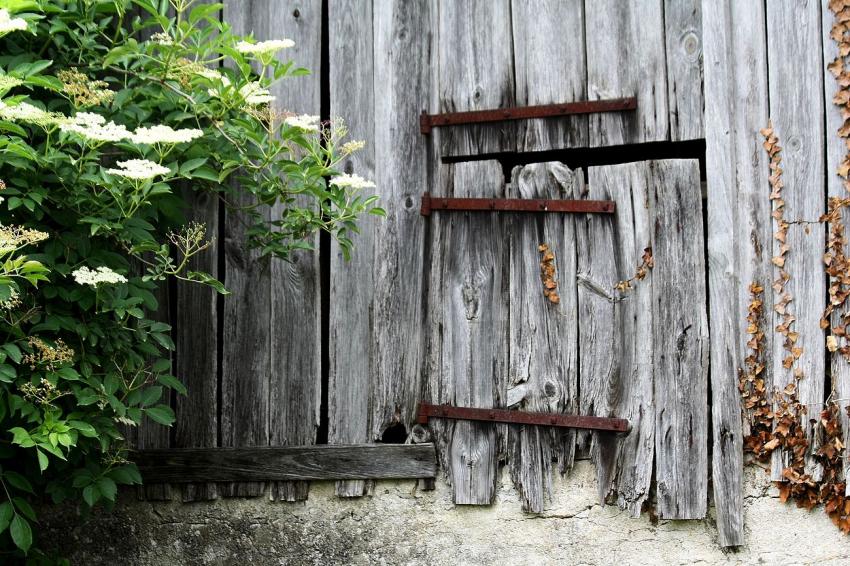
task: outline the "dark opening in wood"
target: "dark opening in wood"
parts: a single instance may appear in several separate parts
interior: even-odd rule
[[[396,423],[385,429],[379,442],[387,444],[403,444],[406,442],[408,434],[406,428],[403,423]]]

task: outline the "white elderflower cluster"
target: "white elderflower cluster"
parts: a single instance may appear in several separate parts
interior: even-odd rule
[[[7,75],[0,75],[0,90],[8,90],[22,84],[21,80],[11,76]]]
[[[204,135],[202,130],[196,129],[180,129],[176,130],[166,125],[156,125],[151,127],[140,127],[132,134],[131,141],[138,144],[173,144],[189,142]]]
[[[22,302],[19,295],[18,291],[13,288],[9,288],[9,298],[4,301],[0,301],[0,310],[10,311],[18,307]]]
[[[360,189],[369,188],[373,188],[376,186],[373,182],[369,181],[358,175],[354,174],[348,174],[344,173],[334,177],[330,180],[330,184],[342,188]]]
[[[13,31],[29,29],[26,22],[23,18],[12,18],[8,10],[4,8],[0,8],[0,33],[7,33]]]
[[[52,112],[47,112],[33,105],[26,102],[21,102],[13,106],[7,105],[2,101],[0,101],[0,119],[11,121],[31,123],[44,126],[58,123],[62,123],[66,119],[63,115]]]
[[[284,119],[284,123],[290,126],[306,132],[319,132],[319,121],[320,117],[318,116],[303,114],[305,115],[289,116]]]
[[[93,270],[85,266],[83,266],[72,272],[72,274],[76,282],[81,285],[88,285],[95,287],[101,284],[115,284],[126,283],[127,279],[122,275],[113,271],[110,268],[101,266]]]
[[[366,142],[362,140],[351,140],[353,141],[345,142],[341,147],[341,151],[343,155],[348,155],[357,151],[361,150],[366,146]]]
[[[172,37],[168,33],[164,32],[157,32],[150,37],[150,41],[156,44],[164,46],[170,46],[174,45],[174,41]]]
[[[280,50],[294,47],[295,43],[290,39],[283,39],[279,40],[269,40],[256,43],[252,43],[245,41],[238,42],[235,47],[237,51],[246,54],[267,55]]]
[[[119,161],[117,164],[120,168],[111,168],[105,171],[110,174],[136,180],[147,180],[159,175],[164,175],[170,172],[168,168],[146,159],[133,159],[125,161]]]
[[[0,226],[0,255],[5,255],[13,252],[26,246],[38,243],[48,239],[49,235],[44,232],[15,225]]]
[[[221,82],[224,86],[228,86],[231,84],[229,78],[217,70],[200,65],[192,70],[193,74],[206,78],[212,81],[216,81]]]
[[[94,113],[84,112],[79,112],[68,122],[59,126],[62,131],[74,133],[88,140],[106,142],[117,142],[122,140],[131,138],[131,132],[124,126],[111,121],[107,122],[104,117]]]
[[[256,105],[265,104],[275,100],[275,96],[271,95],[268,89],[262,87],[260,83],[255,81],[247,84],[240,88],[239,93],[244,99],[247,104],[252,105]]]
[[[213,81],[219,82],[223,87],[227,87],[231,85],[229,78],[218,71],[212,69],[204,68],[195,73],[198,75]],[[207,92],[212,97],[217,97],[219,94],[217,89],[213,88],[209,88]]]

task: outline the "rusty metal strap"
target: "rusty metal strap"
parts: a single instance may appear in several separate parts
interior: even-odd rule
[[[424,216],[429,216],[433,210],[482,211],[533,212],[584,213],[592,213],[613,214],[616,208],[615,201],[583,200],[527,199],[452,198],[433,198],[426,192],[422,197],[420,213]]]
[[[533,106],[433,114],[428,114],[424,110],[420,116],[420,132],[425,135],[429,135],[432,128],[444,126],[473,124],[525,119],[542,118],[584,114],[633,110],[637,108],[637,101],[635,97],[624,98],[551,104]]]
[[[522,424],[561,427],[622,433],[628,433],[631,427],[627,419],[552,413],[525,412],[501,409],[485,409],[420,403],[418,413],[418,422],[426,425],[430,417],[461,420],[470,420],[517,424]]]

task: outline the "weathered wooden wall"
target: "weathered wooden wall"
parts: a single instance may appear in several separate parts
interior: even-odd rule
[[[526,511],[543,511],[553,471],[567,472],[576,457],[589,457],[596,463],[599,497],[639,516],[654,489],[661,518],[703,518],[712,491],[721,545],[742,545],[742,433],[737,371],[746,356],[748,287],[753,280],[765,286],[765,312],[773,313],[774,232],[766,156],[759,131],[771,119],[783,145],[786,219],[817,220],[827,198],[844,190],[832,173],[845,150],[831,134],[842,122],[829,102],[836,86],[824,69],[834,56],[826,0],[749,2],[694,0],[412,0],[226,1],[222,16],[239,32],[294,39],[297,47],[282,53],[315,74],[285,82],[276,92],[278,109],[344,117],[353,137],[368,144],[342,167],[375,181],[387,219],[365,218],[350,262],[332,242],[325,252],[300,252],[289,264],[244,251],[244,235],[230,212],[208,198],[193,203],[192,214],[222,239],[200,262],[235,293],[222,301],[206,289],[180,285],[174,289],[175,365],[190,393],[174,400],[179,420],[171,436],[145,426],[138,445],[149,448],[315,444],[326,428],[329,444],[378,443],[389,428],[409,434],[410,443],[429,439],[414,423],[418,401],[624,417],[633,425],[628,437],[433,419],[429,430],[458,505],[491,503],[501,464],[509,469]],[[817,323],[827,298],[820,258],[825,236],[822,226],[798,223],[789,228],[788,289],[803,352],[800,398],[813,414],[824,399],[825,368],[830,366],[840,397],[850,397],[850,369],[824,354],[824,337]],[[419,199],[426,190],[435,195],[612,199],[618,204],[613,216],[435,213],[427,219],[419,215]],[[626,97],[638,99],[635,111],[435,129],[428,137],[418,133],[419,114]],[[182,487],[184,500],[264,493],[263,482],[227,484],[194,483]],[[655,160],[648,148],[705,138],[705,166],[693,159]],[[541,294],[539,243],[553,250],[560,303],[551,303]],[[560,162],[571,150],[626,146],[604,165]],[[779,387],[792,377],[782,368],[783,344],[769,332],[767,370]],[[307,498],[307,483],[287,480],[272,485],[271,498],[290,501]],[[616,282],[632,277],[650,247],[656,266],[628,291],[615,290]],[[339,496],[360,497],[375,487],[367,477],[339,480]],[[534,163],[510,170],[511,155],[547,152]],[[167,488],[149,487],[147,497],[168,497]]]

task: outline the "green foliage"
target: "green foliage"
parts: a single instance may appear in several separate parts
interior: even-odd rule
[[[261,43],[235,36],[218,18],[220,6],[195,4],[194,0],[0,0],[0,271],[0,553],[48,562],[35,548],[34,529],[38,523],[30,501],[75,499],[89,506],[114,503],[118,486],[141,483],[137,468],[127,459],[125,435],[146,418],[168,427],[176,418],[168,403],[172,392],[186,393],[179,379],[170,373],[171,327],[155,320],[158,288],[172,277],[228,292],[211,274],[189,270],[190,258],[205,252],[210,242],[203,225],[190,222],[187,195],[202,192],[220,199],[248,225],[249,245],[282,259],[305,246],[317,229],[329,232],[347,253],[360,214],[384,214],[372,198],[358,194],[372,183],[334,170],[343,158],[362,147],[362,142],[343,142],[346,127],[338,120],[320,125],[317,117],[288,115],[269,106],[274,84],[307,73],[282,56],[290,45],[284,41]]]

